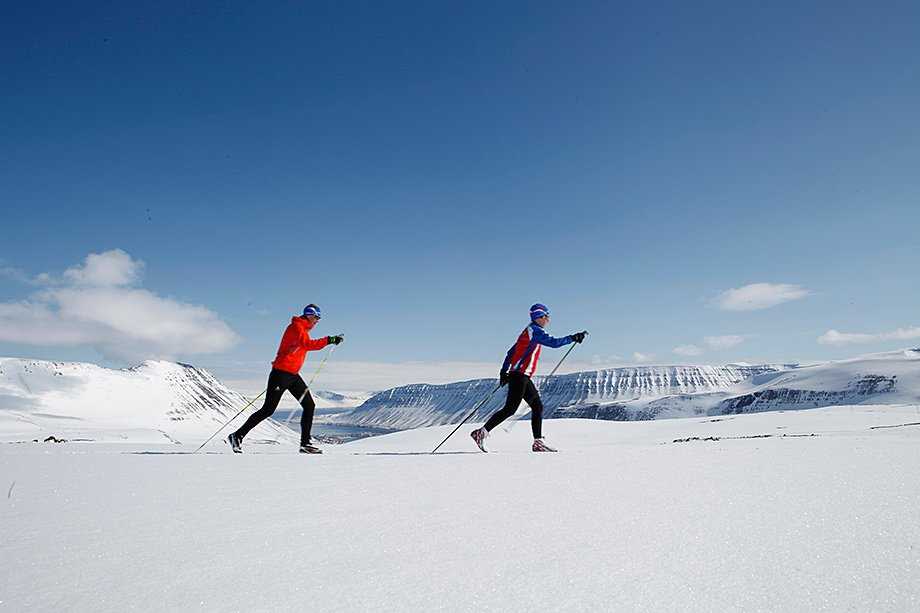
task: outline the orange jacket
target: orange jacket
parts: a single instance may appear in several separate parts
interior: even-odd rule
[[[284,332],[276,357],[272,364],[273,368],[293,374],[298,374],[304,363],[307,351],[323,349],[328,343],[328,337],[324,337],[314,340],[310,339],[309,332],[313,325],[310,321],[296,315]]]

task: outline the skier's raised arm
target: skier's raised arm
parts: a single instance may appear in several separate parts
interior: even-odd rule
[[[536,342],[542,345],[552,348],[556,348],[564,346],[574,342],[581,342],[581,340],[576,340],[576,336],[580,335],[580,338],[583,339],[583,333],[578,333],[561,337],[554,337],[546,332],[540,326],[533,326],[533,337]]]
[[[301,340],[301,346],[308,351],[313,351],[322,349],[328,345],[330,337],[326,336],[315,339],[311,339],[308,332],[304,331],[304,334]]]

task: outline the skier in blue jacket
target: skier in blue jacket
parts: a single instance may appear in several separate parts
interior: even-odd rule
[[[471,436],[481,450],[486,453],[484,442],[491,430],[516,412],[522,399],[531,407],[531,422],[534,441],[532,447],[533,452],[557,452],[543,441],[542,428],[543,404],[538,392],[531,379],[537,367],[542,346],[557,348],[574,342],[581,343],[586,336],[586,332],[579,332],[560,338],[553,337],[543,330],[550,322],[550,312],[546,306],[538,303],[533,305],[530,310],[531,323],[525,328],[507,354],[500,372],[500,385],[508,385],[508,395],[504,407],[491,416],[484,426],[471,432]]]

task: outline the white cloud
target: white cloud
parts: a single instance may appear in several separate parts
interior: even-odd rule
[[[835,345],[866,343],[893,340],[906,341],[920,338],[920,327],[909,327],[907,328],[900,328],[893,331],[873,334],[865,333],[846,333],[831,329],[817,339],[820,344]]]
[[[0,277],[7,278],[20,283],[31,283],[31,280],[27,274],[21,270],[11,266],[4,265],[0,261]]]
[[[702,354],[703,350],[699,347],[695,345],[691,344],[677,346],[673,349],[673,353],[684,356],[698,356]]]
[[[638,363],[645,363],[653,361],[655,358],[655,356],[651,354],[646,354],[639,352],[633,352],[633,360]]]
[[[89,254],[82,265],[68,269],[64,273],[64,279],[75,285],[97,287],[115,287],[132,285],[139,280],[145,265],[142,261],[132,259],[130,255],[120,249],[115,249],[99,254]]]
[[[741,335],[724,335],[722,336],[708,336],[704,338],[705,344],[712,349],[717,350],[721,350],[734,347],[744,342],[746,337]]]
[[[14,343],[49,346],[68,346],[84,344],[90,344],[100,330],[91,330],[89,326],[74,326],[63,320],[46,302],[33,302],[25,301],[16,303],[0,303],[0,340]]]
[[[715,300],[716,305],[722,310],[739,311],[759,310],[769,308],[787,302],[803,298],[811,293],[810,291],[798,285],[786,284],[757,283],[727,290],[718,295]]]
[[[89,254],[83,265],[69,269],[55,285],[33,294],[27,301],[0,303],[0,341],[43,346],[91,346],[107,357],[128,360],[151,358],[175,359],[179,356],[223,351],[239,341],[237,334],[213,312],[206,308],[159,296],[145,289],[128,286],[138,282],[144,265],[119,249],[99,254]]]

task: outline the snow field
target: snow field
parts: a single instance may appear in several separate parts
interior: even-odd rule
[[[920,426],[869,429],[920,422],[920,407],[858,406],[795,412],[629,423],[559,420],[544,424],[550,441],[562,448],[559,454],[531,454],[529,429],[522,424],[510,435],[495,433],[488,442],[498,452],[484,455],[474,448],[465,425],[436,457],[426,454],[452,427],[427,428],[328,447],[324,456],[302,456],[283,446],[245,445],[249,454],[231,455],[224,443],[209,445],[207,454],[176,455],[177,445],[87,444],[0,444],[0,487],[8,493],[0,526],[0,610],[137,610],[271,611],[310,608],[335,611],[524,611],[536,609],[576,611],[911,611],[920,606],[920,481]],[[723,437],[714,441],[670,442],[693,437]],[[730,438],[767,434],[771,438]]]

